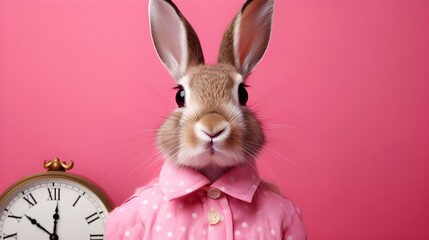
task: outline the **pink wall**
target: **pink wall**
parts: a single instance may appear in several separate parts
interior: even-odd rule
[[[282,190],[302,208],[310,239],[429,239],[429,1],[420,0],[343,0],[277,0],[272,39],[267,54],[250,78],[250,105],[264,121],[269,141],[259,160],[260,170],[265,178],[278,184]],[[41,161],[58,156],[64,160],[74,159],[76,163],[75,172],[91,178],[107,191],[116,204],[121,203],[139,185],[156,175],[162,161],[154,146],[154,132],[164,117],[175,107],[173,82],[158,60],[150,40],[147,17],[147,2],[131,0],[0,0],[0,193],[19,178],[41,171]],[[244,1],[194,1],[175,0],[199,34],[207,61],[214,64],[223,29]]]

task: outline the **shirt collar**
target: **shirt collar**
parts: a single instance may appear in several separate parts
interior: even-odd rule
[[[257,188],[258,188],[260,181],[259,175],[255,165],[243,165],[235,167],[226,173],[213,183],[211,184],[207,178],[196,170],[186,167],[181,167],[167,161],[166,161],[161,170],[159,183],[162,191],[168,200],[170,200],[188,195],[198,190],[207,186],[216,188],[230,196],[250,203]]]

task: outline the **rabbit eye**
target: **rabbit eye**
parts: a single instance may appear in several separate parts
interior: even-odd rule
[[[175,97],[176,102],[179,108],[184,107],[185,105],[185,91],[182,86],[178,86],[177,88],[178,90]]]
[[[245,90],[245,86],[244,84],[240,84],[238,88],[239,103],[244,106],[245,106],[248,100],[248,93],[246,89]]]

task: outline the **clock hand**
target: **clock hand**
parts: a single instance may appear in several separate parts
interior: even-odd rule
[[[37,227],[41,229],[48,234],[50,235],[52,234],[48,231],[42,226],[38,223],[36,219],[32,218],[27,215],[25,215],[31,222],[32,224],[37,226]]]
[[[58,208],[58,201],[57,204],[55,211],[55,214],[53,216],[54,221],[54,225],[53,234],[51,235],[55,235],[57,231],[57,221],[60,217],[58,211],[59,213]]]

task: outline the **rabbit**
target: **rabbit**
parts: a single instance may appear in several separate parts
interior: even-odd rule
[[[299,209],[289,200],[261,182],[255,163],[255,158],[265,142],[265,138],[260,122],[252,111],[246,107],[248,96],[246,89],[246,78],[259,62],[265,53],[270,39],[274,6],[274,0],[247,0],[227,28],[223,36],[216,65],[205,65],[201,46],[195,31],[174,3],[170,0],[149,0],[149,15],[151,35],[155,49],[162,63],[177,83],[176,103],[177,107],[160,127],[157,133],[157,145],[165,157],[165,162],[161,170],[159,179],[141,188],[123,204],[110,213],[107,221],[105,235],[105,240],[134,239],[247,239],[276,239],[299,240],[306,239],[306,232]]]

